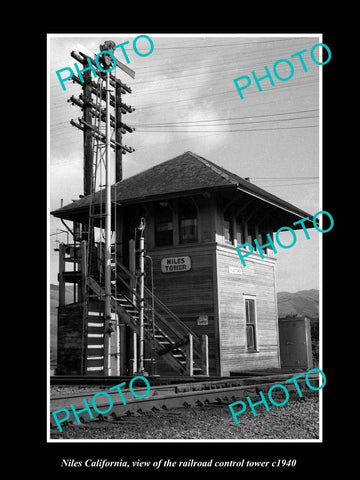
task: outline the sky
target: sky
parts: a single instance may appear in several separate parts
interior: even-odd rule
[[[129,41],[124,47],[130,64],[119,48],[116,52],[117,59],[135,71],[135,80],[117,67],[116,76],[132,89],[132,93],[123,95],[123,101],[135,109],[134,113],[123,115],[123,121],[136,130],[123,136],[123,143],[136,151],[123,156],[123,177],[126,178],[189,150],[242,177],[248,177],[255,184],[313,215],[321,209],[321,114],[321,70],[327,66],[318,66],[310,57],[310,49],[321,40],[321,34],[253,35],[172,34],[164,35],[142,32],[138,34],[74,35],[48,35],[48,212],[79,198],[82,191],[82,132],[70,124],[71,119],[76,120],[83,115],[80,109],[67,101],[73,95],[77,97],[82,93],[81,87],[69,81],[64,81],[64,92],[55,72],[68,66],[75,70],[71,51],[81,50],[79,44],[97,55],[104,40],[112,40],[117,44]],[[309,241],[299,231],[296,244],[290,249],[279,249],[277,256],[277,290],[292,292],[320,287],[321,233],[311,228]],[[58,260],[56,249],[59,241],[66,241],[63,224],[49,214],[49,282],[57,284]],[[274,73],[274,64],[281,59],[290,60],[294,70],[291,79],[280,81]],[[244,98],[240,97],[233,80],[240,76],[248,76],[251,80],[250,86],[242,91]],[[276,72],[280,78],[290,77],[291,69],[287,61],[277,63]],[[259,79],[266,75],[265,65],[270,70],[274,85],[267,78]],[[322,49],[314,49],[314,58],[321,60]],[[302,58],[306,66],[305,72],[299,56],[290,56],[304,50]],[[258,77],[262,91],[258,90],[251,72]],[[149,40],[139,35],[149,36],[154,47],[149,56]]]

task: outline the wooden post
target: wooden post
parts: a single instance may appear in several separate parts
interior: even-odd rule
[[[205,334],[201,336],[201,367],[205,375],[209,376],[209,367],[208,346],[208,335]]]
[[[87,244],[85,240],[82,240],[80,245],[81,265],[81,283],[78,287],[78,301],[81,301],[83,304],[83,318],[82,333],[82,337],[81,364],[81,375],[85,375],[87,366],[87,344],[86,342],[88,329],[87,316],[88,309],[87,307],[86,296],[87,268],[87,250],[86,246]]]
[[[84,302],[86,298],[86,294],[87,264],[87,242],[84,240],[82,240],[81,245],[81,285],[79,289],[79,299],[77,300]]]
[[[116,127],[115,135],[115,139],[118,144],[122,144],[121,119],[121,88],[117,83],[115,91],[116,104],[115,119],[115,129]],[[116,144],[115,151],[115,182],[118,182],[122,180],[122,149]]]
[[[84,125],[83,134],[83,192],[84,196],[92,194],[94,189],[93,182],[93,152],[92,141],[93,133],[92,129]],[[84,71],[83,76],[84,81],[83,88],[83,119],[86,124],[92,126],[92,121],[91,105],[92,99],[92,89],[91,82],[92,84],[91,71]],[[93,239],[93,228],[89,226],[89,224],[84,223],[82,226],[82,238],[87,240],[89,245],[90,246],[94,244]]]
[[[111,376],[111,300],[111,176],[110,125],[110,84],[109,71],[106,74],[106,117],[105,170],[105,253],[105,294],[104,317],[105,321],[104,354],[105,360],[104,375]]]
[[[137,358],[138,354],[137,343],[137,336],[136,332],[133,332],[132,337],[133,342],[132,344],[133,350],[132,355],[133,357],[132,372],[133,376],[138,370],[138,365]]]
[[[247,220],[244,220],[244,243],[248,243],[248,224]]]
[[[188,334],[188,342],[186,345],[186,374],[190,376],[193,376],[193,336],[192,334]]]
[[[59,306],[63,306],[65,303],[65,284],[63,274],[65,270],[65,244],[60,242],[59,247],[59,271],[58,275],[59,289]]]
[[[116,334],[115,339],[116,343],[115,348],[115,374],[120,377],[120,332],[119,317],[116,313],[115,324],[115,330]]]
[[[85,126],[83,135],[84,155],[84,172],[83,181],[84,195],[86,196],[92,193],[93,165],[92,136],[92,129]],[[92,99],[91,88],[91,71],[86,71],[83,75],[84,82],[83,87],[83,97],[84,101],[83,116],[84,121],[88,124],[92,125],[92,120],[91,107],[90,103]]]
[[[234,213],[232,216],[233,234],[233,244],[236,248],[237,244],[237,223],[236,216]]]
[[[126,375],[126,367],[127,369],[126,360],[126,354],[127,356],[126,347],[126,324],[122,323],[119,324],[120,336],[120,375]]]

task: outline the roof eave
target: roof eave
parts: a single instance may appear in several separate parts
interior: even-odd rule
[[[274,200],[271,200],[253,192],[245,188],[238,185],[237,190],[241,191],[256,198],[260,199],[260,200],[265,202],[289,213],[297,216],[300,218],[304,218],[308,217],[312,222],[313,217],[312,215],[286,202],[286,205],[283,204]]]
[[[153,202],[159,200],[173,198],[177,198],[185,196],[203,194],[207,192],[212,192],[216,190],[232,189],[236,189],[236,185],[225,185],[221,186],[217,186],[174,192],[154,195],[134,197],[129,199],[117,201],[112,201],[112,205],[127,205]],[[77,214],[88,214],[90,206],[90,203],[84,206],[76,207],[76,201],[72,204],[69,204],[59,209],[50,212],[50,214],[57,218],[72,220],[74,216],[80,216]],[[95,207],[99,207],[100,203],[96,202]]]

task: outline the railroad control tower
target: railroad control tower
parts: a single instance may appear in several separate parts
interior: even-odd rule
[[[112,270],[111,319],[107,326],[104,317],[104,271],[103,242],[100,234],[98,242],[82,234],[79,225],[85,226],[92,217],[95,231],[101,231],[104,211],[104,191],[100,190],[52,212],[54,216],[72,224],[74,236],[71,245],[59,244],[58,374],[108,375],[104,367],[106,357],[111,358],[111,374],[130,375],[139,371],[139,327],[142,315],[144,348],[142,362],[147,373],[163,375],[228,375],[232,371],[280,367],[275,270],[276,257],[270,247],[263,251],[265,259],[255,252],[247,258],[246,267],[242,267],[235,246],[257,239],[260,245],[268,243],[265,236],[286,225],[292,225],[295,221],[309,217],[308,228],[312,228],[311,215],[198,155],[188,151],[136,175],[117,182],[111,187],[112,225]],[[74,296],[72,303],[65,303],[65,284],[73,284]]]

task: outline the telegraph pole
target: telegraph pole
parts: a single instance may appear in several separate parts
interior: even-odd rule
[[[93,166],[93,159],[92,136],[92,128],[84,126],[83,137],[84,161],[83,168],[84,172],[83,179],[83,192],[85,196],[92,194]],[[83,119],[88,125],[92,125],[92,117],[90,104],[92,100],[91,87],[91,72],[87,70],[84,74],[83,99]]]
[[[105,186],[105,304],[104,308],[105,326],[105,337],[107,344],[105,347],[106,355],[105,354],[106,362],[104,374],[111,375],[111,350],[110,346],[111,338],[111,258],[111,178],[110,147],[110,92],[109,71],[106,74],[106,140],[105,173],[106,177]]]
[[[116,106],[116,110],[115,114],[116,118],[116,124],[115,139],[118,145],[122,143],[122,138],[121,115],[121,87],[117,84],[115,88]],[[122,151],[120,147],[116,144],[115,155],[115,182],[118,182],[122,180]]]
[[[112,74],[114,60],[117,66],[135,79],[135,72],[119,62],[113,54],[115,43],[107,40],[99,49],[108,51],[101,56],[102,69],[96,62],[95,55],[84,47],[80,47],[82,52],[71,52],[71,56],[85,67],[83,71],[79,72],[79,77],[73,75],[73,81],[81,85],[84,93],[79,98],[71,97],[70,101],[83,110],[83,117],[78,123],[71,119],[72,125],[83,131],[84,153],[84,195],[93,194],[95,190],[94,173],[94,165],[93,139],[105,149],[105,183],[104,187],[105,201],[105,242],[104,304],[104,375],[111,375],[111,335],[113,331],[111,317],[111,304],[112,294],[111,275],[112,271],[111,260],[112,255],[111,248],[112,221],[111,214],[111,149],[115,150],[115,182],[122,180],[122,154],[135,151],[122,143],[122,134],[128,132],[132,133],[133,129],[121,121],[121,113],[131,113],[134,109],[122,102],[121,93],[131,93],[131,89]],[[91,75],[94,71],[106,83],[105,92],[99,88],[97,83],[92,80]],[[105,122],[105,135],[100,127],[101,122]],[[89,243],[93,233],[89,231],[86,239]],[[112,127],[115,132],[115,138],[110,137]],[[98,126],[91,121],[95,117],[98,121]],[[114,115],[110,114],[111,107],[114,107]],[[92,100],[92,94],[97,100],[95,104]],[[105,108],[102,106],[105,100]]]

